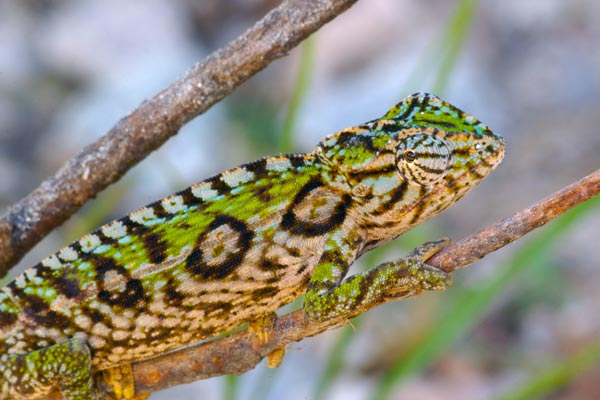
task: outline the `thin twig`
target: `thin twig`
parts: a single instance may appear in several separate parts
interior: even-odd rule
[[[537,203],[506,218],[466,238],[451,244],[428,260],[428,263],[449,272],[471,264],[488,254],[518,239],[533,230],[542,226],[574,206],[593,197],[600,192],[600,169],[553,194],[543,199]]]
[[[10,208],[0,219],[0,277],[50,231],[60,225],[86,202],[117,180],[132,167],[161,145],[191,119],[204,112],[253,75],[264,68],[272,61],[285,55],[295,46],[326,23],[353,5],[357,0],[285,0],[247,31],[224,47],[208,56],[203,62],[192,67],[184,76],[150,99],[119,121],[108,133],[63,165],[54,175],[41,183],[39,187]]]
[[[348,319],[390,300],[382,297],[379,302],[364,309],[355,309],[352,314],[322,322],[316,322],[306,319],[302,309],[277,318],[267,343],[260,343],[254,334],[244,331],[145,361],[134,363],[134,377],[136,384],[136,393],[148,393],[176,385],[226,374],[240,374],[252,369],[267,355],[275,349],[284,348],[291,343],[346,324]],[[428,260],[428,264],[451,271],[467,265],[536,229],[576,205],[591,198],[600,192],[600,170],[599,170],[529,207],[483,230],[445,248]]]

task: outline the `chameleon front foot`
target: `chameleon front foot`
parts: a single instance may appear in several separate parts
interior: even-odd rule
[[[386,265],[397,266],[400,277],[398,284],[391,286],[385,290],[386,296],[390,298],[400,299],[426,291],[442,291],[451,285],[451,275],[444,271],[436,267],[427,264],[426,261],[451,242],[449,238],[443,238],[436,241],[427,242],[417,247],[404,258],[386,263],[382,264],[382,266]]]
[[[73,339],[49,346],[26,354],[13,356],[0,360],[0,370],[2,374],[0,378],[0,399],[7,399],[22,400],[42,397],[52,391],[59,388],[64,400],[85,400],[96,399],[91,374],[91,357],[89,349],[84,341],[77,339]]]
[[[385,301],[413,296],[428,290],[443,290],[451,284],[451,276],[439,268],[428,265],[425,261],[449,243],[449,239],[443,239],[433,242],[429,242],[417,247],[407,257],[384,263],[366,272],[352,276],[338,283],[336,281],[340,270],[347,269],[347,265],[337,265],[330,260],[344,260],[340,255],[335,255],[336,248],[322,256],[323,262],[318,266],[309,285],[304,304],[304,311],[310,319],[320,321],[366,309],[370,306]]]

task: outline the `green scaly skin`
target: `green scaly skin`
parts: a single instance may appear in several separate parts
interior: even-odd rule
[[[27,270],[0,291],[0,398],[5,399],[31,399],[58,388],[66,399],[83,399],[95,397],[93,377],[98,371],[115,369],[214,336],[271,313],[305,293],[304,310],[311,319],[324,320],[373,303],[384,295],[395,296],[445,288],[449,281],[446,273],[426,265],[418,255],[433,247],[418,248],[415,256],[390,262],[344,280],[349,267],[357,257],[445,210],[485,178],[503,159],[504,142],[484,124],[431,94],[414,94],[395,106],[381,118],[337,133],[324,139],[311,153],[268,157],[227,171],[142,208],[87,235]]]

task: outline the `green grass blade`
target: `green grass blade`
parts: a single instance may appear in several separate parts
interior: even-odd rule
[[[284,121],[283,126],[280,145],[280,151],[283,153],[289,153],[294,151],[293,137],[298,113],[303,102],[311,79],[315,63],[315,54],[314,35],[304,41],[301,46],[301,53],[299,67],[292,94]]]
[[[499,270],[496,276],[472,289],[466,289],[455,297],[454,301],[449,302],[446,313],[431,328],[428,334],[424,335],[421,345],[417,346],[402,359],[393,366],[381,379],[375,391],[374,399],[379,400],[387,399],[396,385],[406,377],[431,365],[434,361],[483,316],[491,303],[508,283],[520,274],[533,267],[546,259],[554,244],[560,237],[566,234],[572,225],[600,204],[600,198],[595,198],[576,207],[555,220],[535,237],[531,239],[515,254],[510,262]]]
[[[413,92],[423,87],[423,83],[427,80],[427,76],[435,73],[435,82],[432,87],[432,91],[439,95],[443,94],[455,65],[459,54],[463,46],[473,20],[477,4],[477,0],[461,0],[456,7],[453,13],[449,17],[445,27],[440,33],[438,37],[419,60],[408,77],[406,87],[402,92]],[[436,71],[437,64],[439,66]]]
[[[460,51],[464,46],[465,40],[474,19],[475,11],[477,7],[477,0],[461,0],[451,18],[445,33],[447,38],[444,45],[444,55],[441,59],[441,62],[436,79],[433,85],[433,93],[443,93],[446,89],[452,72],[456,64]]]
[[[239,377],[235,375],[225,375],[223,381],[224,385],[224,389],[223,400],[235,400],[237,397],[236,393],[239,385]]]
[[[545,397],[559,389],[566,383],[600,362],[600,339],[586,346],[571,356],[552,365],[539,372],[528,382],[514,391],[498,398],[498,400],[527,400]]]

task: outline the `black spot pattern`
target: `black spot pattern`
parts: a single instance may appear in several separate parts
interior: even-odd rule
[[[414,111],[415,107],[419,105],[418,101],[418,97],[414,96],[416,97],[412,97],[409,104],[404,112],[393,118],[400,121],[404,120]],[[396,105],[399,107],[400,105],[401,104]]]
[[[168,244],[158,233],[149,232],[148,233],[140,237],[143,242],[149,259],[153,264],[157,264],[161,263],[165,261]]]
[[[279,269],[283,269],[287,268],[287,266],[273,261],[264,257],[264,254],[263,257],[259,262],[258,267],[266,271],[271,271]]]
[[[217,191],[219,195],[220,194],[226,194],[230,192],[231,188],[221,179],[222,175],[223,174],[219,174],[212,177],[207,181],[211,184],[211,188]]]
[[[78,297],[82,292],[79,281],[75,279],[70,279],[63,275],[54,279],[49,281],[60,293],[64,294],[67,298],[72,299]]]
[[[7,327],[11,325],[17,321],[18,317],[16,314],[0,311],[0,329],[3,328]]]
[[[112,306],[119,306],[125,308],[133,308],[144,300],[145,296],[141,281],[138,279],[133,279],[129,271],[112,259],[91,253],[86,256],[94,266],[96,270],[96,280],[99,290],[98,295],[98,299]],[[117,277],[121,277],[125,283],[125,287],[107,288],[105,285],[105,276],[111,271]]]
[[[159,200],[151,203],[145,206],[144,208],[151,209],[157,219],[166,219],[170,217],[170,213],[165,210],[163,206],[162,208],[161,200]],[[139,226],[144,226],[145,228],[144,224]]]
[[[360,178],[364,178],[372,176],[378,177],[379,176],[391,173],[397,168],[393,165],[383,165],[367,170],[351,170],[348,172],[349,176],[357,176]],[[382,151],[380,155],[387,153]],[[386,152],[389,153],[391,152]]]
[[[456,125],[453,123],[447,121],[435,120],[430,120],[419,118],[418,120],[419,124],[424,124],[428,126],[434,126],[443,127],[449,129],[457,129]]]
[[[314,179],[305,184],[302,188],[295,196],[287,211],[282,218],[281,227],[295,234],[307,236],[317,236],[336,228],[344,221],[346,215],[347,209],[351,203],[351,197],[347,194],[342,195],[340,200],[329,217],[324,221],[317,222],[298,219],[295,211],[298,207],[312,191],[323,186],[323,183],[319,179]]]
[[[15,281],[14,281],[7,285],[14,297],[18,299],[18,303],[25,314],[40,326],[51,327],[64,330],[71,326],[71,322],[69,318],[50,309],[49,305],[41,298],[37,296],[28,294],[22,289],[17,286]]]
[[[294,170],[296,170],[300,168],[300,167],[304,167],[306,163],[306,161],[303,155],[297,154],[291,154],[286,156],[289,160]]]
[[[233,217],[226,215],[218,215],[211,223],[206,232],[199,235],[196,241],[196,245],[186,260],[186,268],[198,277],[204,280],[218,280],[223,279],[231,273],[235,268],[241,264],[251,244],[253,234],[247,227],[245,223]],[[231,229],[237,232],[238,236],[238,240],[235,246],[237,251],[230,254],[226,257],[224,261],[217,265],[207,265],[204,260],[204,255],[201,248],[201,245],[212,231],[223,225],[227,225]]]
[[[373,137],[368,135],[359,134],[353,131],[344,131],[340,133],[337,139],[336,145],[342,148],[351,148],[359,146],[366,149],[369,151],[374,153],[380,150],[373,145]]]
[[[410,222],[412,224],[416,223],[420,218],[426,209],[428,204],[428,202],[424,200],[423,200],[427,194],[428,190],[426,186],[421,186],[420,189],[419,193],[418,198],[422,200],[416,205],[415,210]]]
[[[254,162],[248,163],[243,166],[246,170],[255,174],[255,176],[260,177],[265,176],[267,172],[266,168],[266,164],[267,160],[265,157]]]
[[[127,229],[129,234],[136,235],[143,242],[146,253],[151,263],[156,264],[164,262],[167,256],[168,243],[158,234],[152,231],[152,229],[142,224],[135,222],[128,215],[120,220]],[[162,206],[159,206],[156,202],[151,205],[146,207],[152,209],[157,218],[164,218],[160,215],[167,215]],[[162,210],[161,214],[158,210]]]
[[[279,291],[278,287],[276,286],[266,286],[264,287],[256,290],[252,292],[252,295],[253,301],[257,302],[275,296]]]
[[[201,309],[205,311],[205,315],[212,317],[217,317],[221,315],[225,315],[229,314],[233,306],[230,302],[215,301],[217,302],[204,303],[200,303],[197,308]]]
[[[187,187],[187,188],[180,191],[176,193],[176,195],[181,196],[184,205],[189,206],[195,206],[200,204],[204,201],[202,199],[197,197],[193,195],[191,187]]]
[[[164,289],[165,297],[167,305],[173,306],[179,308],[182,306],[182,301],[186,298],[183,294],[178,291],[178,283],[171,277],[167,282]]]
[[[125,289],[118,292],[105,290],[101,290],[98,294],[98,298],[102,301],[111,305],[117,305],[126,308],[133,308],[143,296],[143,289],[141,281],[138,279],[131,279],[126,282]]]
[[[401,129],[397,124],[393,123],[383,123],[385,124],[380,124],[379,126],[382,131],[388,133],[392,133],[400,130]]]
[[[372,211],[373,215],[379,216],[391,210],[394,206],[398,202],[402,201],[407,191],[409,186],[407,181],[403,180],[401,184],[393,189],[392,195],[389,200],[379,205],[376,209]]]

